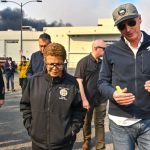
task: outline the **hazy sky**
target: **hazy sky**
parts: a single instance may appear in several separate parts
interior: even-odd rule
[[[114,9],[120,4],[130,2],[136,5],[139,11],[139,12],[142,16],[142,20],[143,20],[142,24],[142,28],[150,33],[150,14],[148,13],[150,8],[150,0],[43,0],[43,2],[42,3],[38,3],[32,2],[34,3],[29,3],[23,7],[23,9],[26,15],[26,17],[29,17],[33,19],[45,19],[47,23],[50,23],[54,21],[54,20],[59,21],[61,18],[65,24],[66,23],[68,22],[74,25],[75,26],[96,26],[97,24],[98,18],[109,18],[113,17],[111,15]],[[7,7],[16,8],[16,7],[20,7],[15,4],[11,3],[0,3],[0,10],[2,10]],[[12,0],[20,3],[24,3],[28,1],[29,0]]]

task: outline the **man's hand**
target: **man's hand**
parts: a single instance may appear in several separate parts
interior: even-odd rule
[[[87,109],[88,111],[90,109],[90,105],[87,99],[84,91],[83,80],[84,79],[78,78],[76,79],[79,85],[80,92],[82,101],[83,108]]]
[[[0,107],[4,104],[4,100],[2,99],[0,99]]]
[[[120,105],[128,105],[133,103],[135,99],[135,96],[131,93],[127,93],[127,88],[125,88],[121,90],[121,92],[116,90],[113,94],[113,97],[116,102]]]
[[[144,85],[146,91],[147,90],[149,93],[150,91],[150,80],[146,81]]]
[[[83,99],[82,102],[83,108],[84,108],[88,110],[90,109],[90,105],[87,99]]]

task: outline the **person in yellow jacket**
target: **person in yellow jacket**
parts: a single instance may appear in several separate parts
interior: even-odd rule
[[[20,85],[22,89],[22,94],[24,92],[27,82],[27,78],[26,73],[29,65],[29,61],[27,61],[25,56],[22,56],[21,58],[21,62],[19,63],[17,68],[19,72],[19,85]]]

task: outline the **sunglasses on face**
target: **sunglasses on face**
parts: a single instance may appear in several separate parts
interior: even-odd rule
[[[100,48],[104,50],[105,50],[105,47],[98,46],[94,48],[96,48],[96,49]]]
[[[136,25],[136,20],[132,20],[134,19],[130,20],[127,20],[129,21],[122,22],[117,25],[117,27],[120,31],[125,29],[126,25],[129,25],[127,26],[132,27]]]
[[[52,63],[50,64],[46,64],[46,66],[50,69],[54,69],[54,67],[60,70],[62,70],[64,66],[64,64],[60,64]]]

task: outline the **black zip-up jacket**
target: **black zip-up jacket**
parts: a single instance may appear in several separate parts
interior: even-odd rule
[[[4,86],[4,82],[2,72],[0,67],[0,99],[4,99],[5,93]]]
[[[20,109],[23,113],[24,125],[32,139],[33,142],[38,146],[44,148],[49,148],[49,150],[60,149],[71,142],[74,138],[72,135],[72,131],[76,134],[80,129],[82,127],[83,123],[84,112],[77,83],[74,77],[66,73],[62,77],[54,78],[53,79],[48,75],[44,73],[39,73],[30,78],[21,100],[20,105]]]
[[[107,47],[103,58],[102,66],[99,77],[98,86],[100,92],[110,100],[109,114],[117,116],[132,118],[136,118],[145,119],[150,118],[150,93],[146,89],[145,91],[144,85],[146,81],[150,80],[150,36],[143,32],[143,37],[144,39],[135,57],[131,49],[128,47],[123,38],[119,41]],[[129,92],[133,93],[135,96],[135,101],[134,103],[127,106],[122,106],[116,103],[114,99],[113,98],[113,94],[115,90],[116,85],[118,85],[122,88],[123,88],[127,87],[128,91]]]

